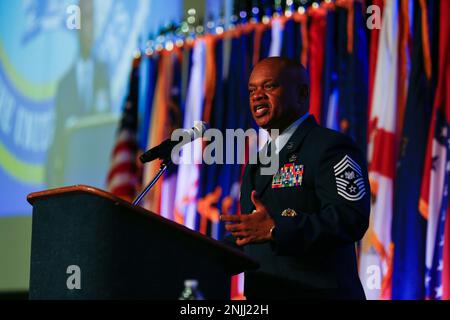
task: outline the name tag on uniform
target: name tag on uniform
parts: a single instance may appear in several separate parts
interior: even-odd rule
[[[291,163],[287,163],[281,168],[278,171],[273,177],[272,184],[272,188],[277,188],[290,187],[301,186],[303,176],[304,166],[300,164]]]

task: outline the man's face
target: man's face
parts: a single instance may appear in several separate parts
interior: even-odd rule
[[[255,66],[250,78],[248,87],[249,91],[250,107],[252,115],[257,125],[265,129],[275,129],[284,130],[292,121],[296,119],[299,100],[298,84],[291,80],[286,70],[283,70],[283,64],[277,61],[264,61]]]

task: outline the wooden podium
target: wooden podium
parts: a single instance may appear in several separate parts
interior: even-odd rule
[[[135,207],[107,192],[88,186],[79,185],[29,194],[28,199],[33,207],[30,284],[29,299],[178,299],[184,287],[184,279],[197,279],[201,291],[206,299],[230,299],[230,277],[246,270],[257,268],[258,264],[244,254],[224,244],[139,207]],[[80,289],[72,288],[70,277],[76,274],[70,266],[79,268]]]

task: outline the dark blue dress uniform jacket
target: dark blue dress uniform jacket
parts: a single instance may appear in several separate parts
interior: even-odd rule
[[[274,241],[244,246],[244,251],[260,263],[260,268],[254,271],[246,272],[244,293],[248,299],[296,299],[300,298],[327,299],[366,299],[358,275],[355,243],[362,238],[368,228],[370,208],[370,192],[365,159],[352,140],[343,134],[318,126],[311,115],[298,127],[279,155],[280,168],[291,162],[303,166],[302,185],[277,188],[273,188],[273,175],[260,175],[260,164],[250,164],[246,166],[242,183],[240,204],[242,214],[251,213],[254,209],[250,196],[252,190],[256,190],[275,222]],[[293,210],[298,215],[292,216],[281,215],[287,209]]]

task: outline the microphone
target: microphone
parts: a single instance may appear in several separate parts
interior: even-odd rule
[[[208,126],[204,121],[195,122],[195,124],[192,128],[187,130],[183,130],[183,133],[179,136],[182,138],[181,141],[172,141],[171,139],[167,139],[157,146],[150,149],[144,153],[140,156],[140,162],[144,163],[152,161],[158,158],[162,160],[169,159],[172,151],[175,146],[179,145],[180,147],[197,139],[198,138],[202,137]],[[185,137],[189,137],[186,139]]]

